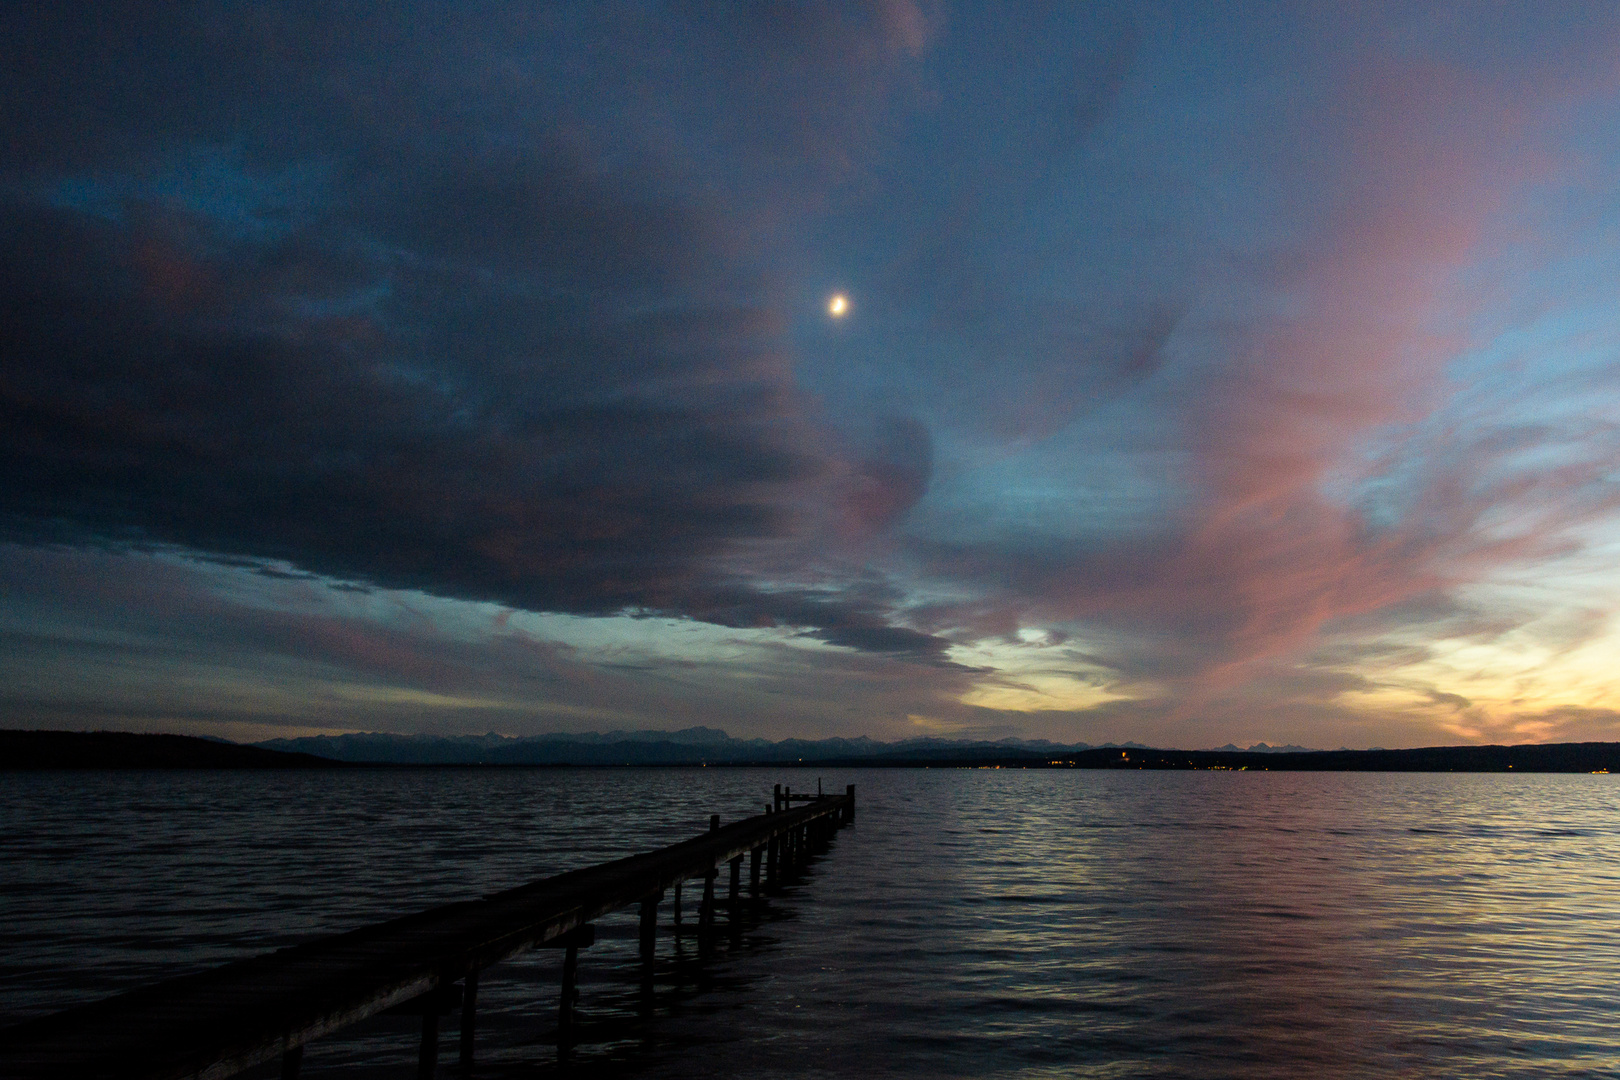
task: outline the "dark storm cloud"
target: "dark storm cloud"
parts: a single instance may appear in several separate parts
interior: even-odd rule
[[[937,661],[944,642],[887,625],[881,610],[835,597],[783,602],[720,568],[736,545],[796,537],[801,509],[837,461],[796,394],[777,307],[733,236],[751,227],[745,211],[693,193],[672,158],[636,141],[634,114],[611,133],[585,123],[597,86],[555,87],[559,41],[603,69],[614,41],[577,27],[556,37],[568,14],[503,5],[328,8],[186,6],[7,12],[3,128],[11,154],[0,225],[0,502],[10,537],[170,543],[209,553],[277,559],[337,577],[547,610],[595,613],[632,609],[807,626],[837,645]],[[855,57],[870,67],[920,45],[926,26],[908,4],[849,9],[787,50],[804,61],[783,94]],[[711,46],[754,58],[727,67],[737,79],[760,74],[772,51],[748,37]],[[656,40],[661,15],[625,8],[625,35]],[[901,487],[918,485],[916,453],[892,465]]]
[[[375,314],[331,316],[258,329],[266,279],[285,271],[290,247],[213,259],[162,223],[133,227],[88,220],[80,214],[12,206],[3,236],[5,500],[10,513],[116,535],[144,536],[199,548],[285,558],[323,571],[535,605],[592,611],[660,601],[659,590],[677,590],[696,559],[730,538],[771,535],[783,528],[773,489],[814,473],[816,466],[776,424],[789,425],[783,380],[770,378],[760,313],[742,309],[635,315],[570,327],[560,316],[524,355],[432,355],[420,338],[455,338],[443,325],[414,333]],[[438,307],[488,309],[502,306],[462,279],[463,293]],[[418,293],[443,288],[422,275],[401,284]],[[595,208],[609,218],[634,212],[608,203]]]

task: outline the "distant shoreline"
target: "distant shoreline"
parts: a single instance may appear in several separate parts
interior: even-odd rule
[[[817,758],[806,760],[705,759],[699,747],[681,747],[687,754],[672,760],[603,760],[602,746],[588,748],[591,760],[452,762],[349,761],[181,735],[116,732],[25,731],[0,729],[0,770],[264,769],[627,768],[709,767],[802,768],[972,768],[1269,771],[1620,773],[1620,743],[1608,742],[1435,747],[1400,749],[1281,752],[1208,750],[1192,751],[1110,747],[1060,753],[1013,751],[988,753],[976,748],[957,754],[946,752]],[[567,755],[566,743],[556,753]]]

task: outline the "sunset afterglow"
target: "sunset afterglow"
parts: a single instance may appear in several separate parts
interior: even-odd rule
[[[7,293],[0,673],[12,726],[109,725],[227,735],[343,730],[532,732],[711,724],[739,735],[896,738],[927,732],[1199,747],[1261,740],[1321,747],[1620,737],[1620,508],[1615,263],[1620,20],[1612,10],[1315,8],[1055,9],[1050,16],[900,2],[846,17],[761,16],[726,30],[679,7],[616,20],[379,14],[317,49],[286,49],[274,20],[166,21],[161,52],[89,62],[101,46],[33,23],[18,29],[3,253]],[[236,72],[273,63],[275,95]]]

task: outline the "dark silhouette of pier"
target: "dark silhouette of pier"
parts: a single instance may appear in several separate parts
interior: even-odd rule
[[[719,908],[717,879],[728,869],[728,919],[739,918],[744,860],[753,896],[786,879],[855,815],[855,786],[840,795],[794,794],[778,785],[767,812],[723,826],[714,814],[707,833],[672,846],[548,878],[471,901],[450,904],[128,992],[0,1031],[0,1075],[17,1080],[48,1077],[215,1080],[280,1057],[284,1080],[298,1077],[305,1044],[381,1012],[408,1012],[422,1016],[418,1077],[433,1078],[439,1058],[439,1017],[460,1008],[460,1064],[469,1068],[474,1060],[479,970],[532,948],[565,949],[558,1008],[559,1054],[570,1046],[579,952],[595,942],[594,918],[635,905],[640,905],[640,957],[650,980],[656,946],[659,904],[672,889],[678,925],[682,883],[702,881],[697,932],[700,943],[712,941]]]

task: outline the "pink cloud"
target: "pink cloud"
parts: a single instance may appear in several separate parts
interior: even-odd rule
[[[1447,432],[1436,445],[1415,428],[1455,393],[1446,366],[1474,344],[1467,329],[1483,301],[1461,283],[1498,255],[1494,245],[1511,226],[1516,201],[1529,187],[1556,181],[1567,164],[1535,141],[1539,106],[1456,67],[1412,62],[1349,68],[1335,84],[1340,127],[1299,129],[1277,137],[1278,175],[1310,202],[1298,211],[1309,222],[1286,250],[1270,254],[1256,277],[1208,283],[1204,305],[1189,313],[1165,376],[1190,470],[1193,504],[1175,534],[1126,546],[1026,557],[936,546],[928,550],[933,572],[992,584],[995,593],[979,605],[936,612],[938,627],[964,621],[976,632],[1006,633],[1009,607],[1036,621],[1098,620],[1153,640],[1157,655],[1120,660],[1176,684],[1189,709],[1252,679],[1267,662],[1301,654],[1334,623],[1374,613],[1485,575],[1504,565],[1561,551],[1561,529],[1615,505],[1591,491],[1609,460],[1596,452],[1562,467],[1515,474],[1484,431]],[[1382,521],[1340,494],[1416,453],[1426,472],[1395,521]],[[1484,524],[1493,509],[1541,505],[1541,529],[1507,535]],[[1372,452],[1393,442],[1394,459]]]

